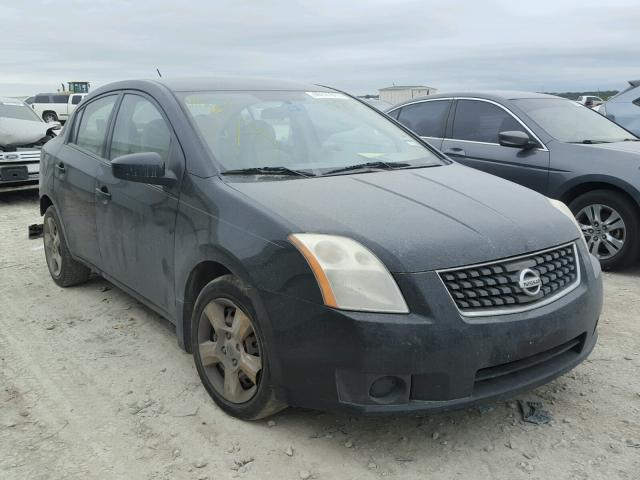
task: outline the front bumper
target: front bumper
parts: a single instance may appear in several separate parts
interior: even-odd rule
[[[505,398],[546,383],[575,367],[589,355],[597,340],[596,326],[602,307],[602,283],[599,267],[580,243],[581,284],[568,294],[550,304],[524,312],[490,317],[468,318],[459,313],[435,272],[396,275],[396,279],[411,309],[408,315],[347,312],[265,291],[260,292],[268,322],[265,332],[272,376],[277,396],[287,404],[329,411],[342,411],[360,414],[408,413],[422,411],[438,411],[464,407],[494,399]],[[379,396],[372,384],[382,377],[390,377],[393,389],[389,395]]]

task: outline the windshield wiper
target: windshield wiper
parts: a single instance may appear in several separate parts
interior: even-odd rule
[[[626,138],[622,141],[631,141],[636,142],[640,141],[640,139],[636,138]]]
[[[331,170],[325,173],[325,175],[332,174],[340,173],[359,170],[392,170],[398,168],[408,167],[412,165],[408,164],[410,163],[400,162],[387,163],[379,161],[370,162],[352,165]]]
[[[312,177],[316,175],[312,173],[304,173],[300,171],[279,166],[277,167],[265,166],[267,167],[253,167],[242,169],[234,169],[221,172],[222,175],[269,175],[292,176]]]
[[[611,143],[613,143],[609,141],[599,140],[584,139],[586,140],[571,142],[568,143],[581,144],[594,144]]]

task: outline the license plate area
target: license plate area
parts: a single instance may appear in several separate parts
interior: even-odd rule
[[[6,182],[28,180],[29,176],[28,170],[27,166],[5,166],[0,168],[0,181]]]

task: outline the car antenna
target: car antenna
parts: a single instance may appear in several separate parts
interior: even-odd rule
[[[162,75],[159,69],[157,67],[156,70],[158,74],[158,75],[161,79]]]

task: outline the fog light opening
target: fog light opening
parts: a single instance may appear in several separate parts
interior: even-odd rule
[[[404,394],[406,387],[405,383],[401,378],[394,376],[384,376],[378,378],[371,384],[369,392],[370,397],[377,402],[384,403],[391,403],[401,398]]]

